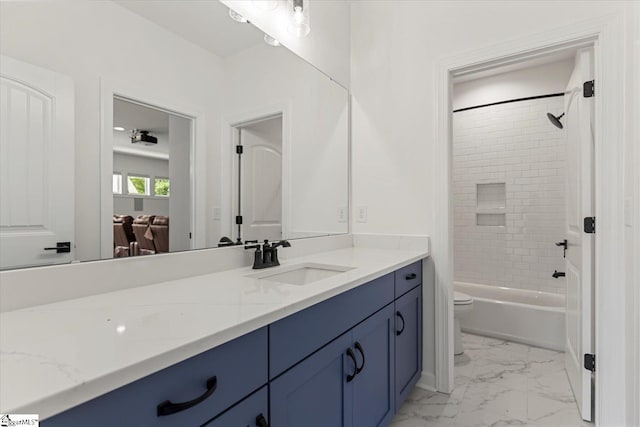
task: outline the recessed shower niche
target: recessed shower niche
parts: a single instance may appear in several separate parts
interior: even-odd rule
[[[503,212],[495,212],[504,210],[506,207],[506,185],[503,181],[502,183],[485,183],[476,185],[476,206],[477,210],[476,217],[476,226],[506,226],[506,214]]]

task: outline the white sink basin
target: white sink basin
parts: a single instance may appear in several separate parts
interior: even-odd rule
[[[248,276],[253,278],[294,285],[305,285],[334,276],[353,269],[352,267],[312,263],[306,263],[278,268],[277,271],[265,271]]]

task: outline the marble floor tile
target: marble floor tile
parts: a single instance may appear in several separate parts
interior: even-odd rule
[[[462,355],[455,356],[455,387],[453,393],[449,395],[417,389],[413,391],[392,422],[391,427],[434,427],[511,426],[553,427],[590,426],[594,425],[581,420],[564,368],[564,353],[477,335],[463,334],[462,338],[465,351]]]

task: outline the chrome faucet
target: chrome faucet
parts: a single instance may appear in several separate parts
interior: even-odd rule
[[[270,244],[266,238],[262,245],[258,244],[245,246],[245,249],[255,249],[253,269],[260,269],[272,267],[280,265],[278,258],[277,249],[279,247],[290,247],[291,245],[287,240],[283,240]]]

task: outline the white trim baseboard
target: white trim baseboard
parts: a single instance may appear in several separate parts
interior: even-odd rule
[[[425,390],[433,392],[437,392],[435,385],[435,374],[423,371],[421,374],[421,376],[416,385],[416,387]]]

